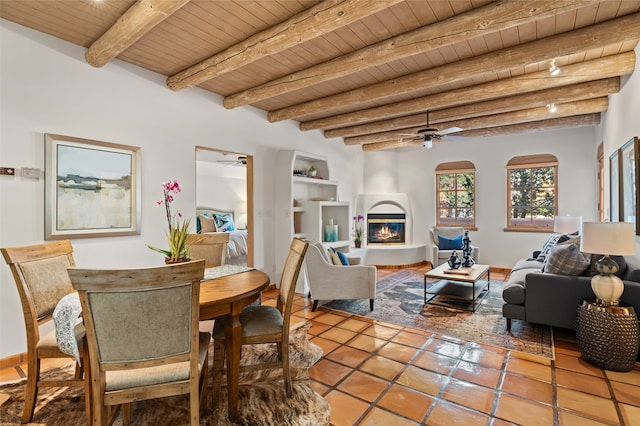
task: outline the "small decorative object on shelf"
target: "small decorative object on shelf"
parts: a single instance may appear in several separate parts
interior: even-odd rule
[[[309,177],[315,177],[317,173],[317,171],[313,165],[309,168],[309,169],[307,173]]]
[[[363,236],[363,232],[364,232],[362,227],[360,223],[364,221],[364,216],[362,215],[358,215],[353,217],[354,223],[354,244],[356,248],[361,248]]]
[[[448,261],[448,264],[451,269],[456,269],[460,268],[461,264],[461,262],[460,258],[454,249]]]
[[[577,307],[576,326],[576,339],[583,359],[591,364],[604,369],[614,371],[628,371],[632,370],[637,359],[640,339],[640,332],[637,316],[632,306],[606,306],[596,303],[596,298],[587,298]]]
[[[463,249],[462,247],[463,257],[461,263],[461,267],[469,267],[473,266],[475,262],[471,256],[472,249],[471,246],[471,240],[469,236],[469,231],[465,229],[463,240]]]
[[[338,225],[334,225],[334,218],[330,219],[330,220],[328,225],[325,225],[324,236],[324,241],[327,242],[337,242],[338,240]]]
[[[177,211],[175,215],[171,215],[170,205],[174,200],[173,194],[181,193],[181,187],[177,180],[173,181],[165,182],[161,185],[163,185],[164,198],[156,203],[157,206],[164,205],[168,224],[168,231],[166,234],[167,241],[169,246],[168,250],[161,249],[150,245],[146,245],[151,249],[157,251],[165,255],[165,264],[189,261],[188,250],[186,246],[186,240],[190,223],[188,219],[184,220],[181,224],[180,220],[182,217],[181,211]]]

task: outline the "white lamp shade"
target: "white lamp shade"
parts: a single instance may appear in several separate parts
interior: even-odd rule
[[[635,255],[635,233],[633,224],[626,222],[584,222],[582,225],[580,251],[587,253],[607,255]]]
[[[580,231],[582,223],[582,216],[554,216],[554,233],[569,234]]]

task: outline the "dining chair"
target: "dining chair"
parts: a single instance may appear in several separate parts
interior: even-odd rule
[[[83,379],[83,371],[88,372],[87,365],[85,334],[84,327],[80,324],[74,328],[81,359],[81,365],[76,364],[74,377],[67,379],[58,377],[46,380],[41,377],[41,360],[51,358],[74,358],[59,349],[54,330],[41,334],[40,326],[51,321],[53,312],[60,299],[74,291],[66,269],[75,265],[72,244],[68,239],[49,243],[0,249],[6,262],[9,266],[17,287],[22,307],[27,339],[27,382],[25,392],[25,401],[21,422],[26,423],[30,422],[33,416],[38,390],[44,387],[84,386],[85,392],[87,419],[91,419],[89,381]]]
[[[241,366],[241,371],[251,371],[269,368],[282,368],[286,393],[289,398],[293,394],[289,364],[289,337],[290,317],[296,284],[309,243],[295,237],[291,243],[283,270],[278,292],[276,306],[260,305],[251,305],[244,308],[240,315],[240,322],[242,326],[242,336],[241,345],[248,345],[270,343],[276,343],[278,355],[277,361]],[[213,393],[214,407],[217,403],[224,369],[224,363],[226,352],[226,335],[227,317],[222,317],[215,320],[213,332],[214,342],[213,385],[214,395]]]
[[[185,394],[189,394],[191,426],[199,425],[200,407],[206,405],[208,349],[212,334],[198,331],[200,282],[203,278],[205,262],[200,260],[156,267],[112,270],[70,268],[68,272],[73,286],[79,294],[86,330],[91,372],[91,395],[95,425],[111,424],[121,404],[123,424],[129,424],[131,419],[130,402]]]
[[[191,259],[204,259],[206,268],[224,265],[226,260],[228,241],[229,243],[229,233],[225,232],[220,233],[202,234],[188,234],[187,237],[186,245],[189,250],[189,255]]]

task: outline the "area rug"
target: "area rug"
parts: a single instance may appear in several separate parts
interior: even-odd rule
[[[275,369],[241,375],[239,396],[240,402],[239,418],[237,423],[229,422],[227,415],[227,398],[226,385],[221,388],[219,405],[206,414],[201,413],[200,425],[225,425],[305,426],[330,424],[331,410],[328,402],[310,388],[308,369],[322,357],[322,349],[306,339],[310,323],[299,323],[292,332],[290,343],[290,359],[294,391],[293,398],[286,398],[281,369]],[[83,390],[78,388],[43,388],[39,393],[32,425],[86,425]],[[132,405],[132,424],[149,425],[189,425],[189,402],[186,396],[171,397],[137,402]],[[24,402],[25,380],[0,386],[0,425],[19,425]],[[267,360],[276,356],[274,345],[257,345],[243,348],[242,363],[254,363],[256,359]],[[50,377],[73,374],[73,363],[44,374]],[[119,416],[113,425],[123,425]],[[210,401],[213,391],[210,387],[209,397]]]
[[[491,345],[553,359],[554,355],[552,331],[551,327],[532,324],[521,321],[512,321],[511,331],[506,331],[506,321],[502,314],[503,301],[502,297],[503,281],[491,280],[490,289],[482,293],[476,304],[476,312],[471,312],[471,302],[446,300],[439,297],[433,300],[437,303],[424,304],[424,274],[413,271],[399,271],[379,281],[373,311],[369,310],[369,300],[336,300],[323,305],[324,307],[386,322],[435,332],[461,340]],[[427,284],[428,289],[438,281],[430,280]]]

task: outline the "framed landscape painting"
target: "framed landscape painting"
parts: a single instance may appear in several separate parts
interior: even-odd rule
[[[45,134],[45,240],[130,235],[139,234],[140,206],[139,191],[139,148],[135,147],[53,134]]]
[[[640,178],[638,171],[638,151],[639,147],[638,138],[634,137],[624,144],[620,149],[621,161],[621,168],[620,170],[622,178],[621,187],[621,207],[622,211],[621,219],[634,224],[636,234],[640,233],[640,228],[638,225],[639,218],[637,209],[639,205],[638,200],[638,181]]]
[[[620,183],[620,159],[619,150],[615,150],[611,155],[609,160],[610,160],[610,222],[616,222],[620,221],[621,210]]]

